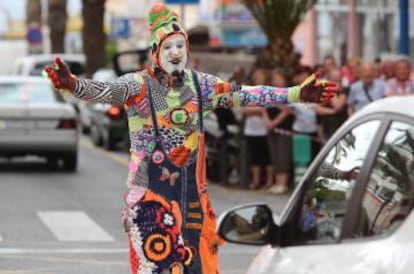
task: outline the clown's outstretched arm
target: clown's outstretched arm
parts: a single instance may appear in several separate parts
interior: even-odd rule
[[[138,73],[130,73],[122,76],[113,81],[109,82],[98,81],[87,79],[78,79],[73,75],[71,73],[67,65],[59,58],[57,58],[53,66],[49,65],[45,67],[45,72],[55,88],[62,91],[68,91],[78,98],[91,102],[97,102],[117,105],[121,105],[125,104],[131,95],[137,95],[141,90],[143,79]]]
[[[198,73],[201,88],[204,99],[210,101],[212,108],[218,108],[223,107],[227,108],[236,107],[268,107],[280,104],[288,104],[298,102],[310,102],[323,104],[327,102],[333,97],[337,90],[336,85],[330,82],[317,80],[317,75],[313,74],[300,85],[291,87],[281,88],[260,85],[254,86],[243,85],[239,86],[224,81],[212,75],[204,73]]]

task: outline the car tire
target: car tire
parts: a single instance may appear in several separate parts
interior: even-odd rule
[[[116,146],[116,142],[109,136],[106,136],[106,138],[103,138],[103,147],[107,150],[111,150],[109,151],[115,150]]]
[[[48,169],[54,170],[58,168],[59,164],[58,162],[58,158],[55,156],[48,156],[46,160],[47,160],[47,165]]]
[[[66,171],[71,172],[75,172],[77,168],[77,152],[71,152],[67,153],[62,156],[63,164],[63,170]]]
[[[95,124],[92,124],[90,127],[90,137],[92,141],[95,146],[100,147],[103,145],[103,139],[98,128]]]

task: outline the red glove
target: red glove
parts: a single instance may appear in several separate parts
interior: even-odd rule
[[[314,73],[304,80],[304,82],[300,85],[301,89],[300,96],[300,102],[310,102],[314,103],[325,104],[329,102],[335,95],[339,88],[334,82],[325,81],[317,80],[318,74]]]
[[[54,87],[55,88],[61,90],[68,90],[72,93],[76,88],[76,81],[77,83],[76,77],[72,74],[71,73],[67,65],[58,57],[56,59],[53,67],[49,65],[45,66],[45,73],[46,71],[48,77],[51,81]]]

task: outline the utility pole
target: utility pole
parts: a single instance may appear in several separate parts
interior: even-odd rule
[[[358,37],[359,33],[358,32],[358,24],[356,8],[356,4],[357,0],[349,0],[349,18],[348,23],[349,21],[348,28],[348,53],[349,57],[358,56],[359,54],[358,49],[359,41]]]
[[[399,37],[399,54],[407,55],[408,57],[409,53],[409,4],[409,0],[399,0],[399,15],[400,21],[399,32],[400,30]]]

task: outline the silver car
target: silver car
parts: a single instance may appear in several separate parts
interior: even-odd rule
[[[244,205],[231,209],[220,216],[218,228],[221,237],[229,242],[263,246],[246,269],[246,274],[313,274],[375,274],[414,274],[414,107],[414,96],[397,96],[376,101],[370,104],[350,117],[327,142],[309,167],[280,215],[274,214],[276,203],[263,204],[260,200],[257,204]]]
[[[77,166],[77,155],[79,136],[76,112],[72,106],[64,100],[60,92],[54,90],[49,81],[40,77],[18,76],[0,76],[0,157],[8,157],[34,155],[46,157],[49,165],[54,166],[62,165],[64,170],[69,171],[75,171]]]

